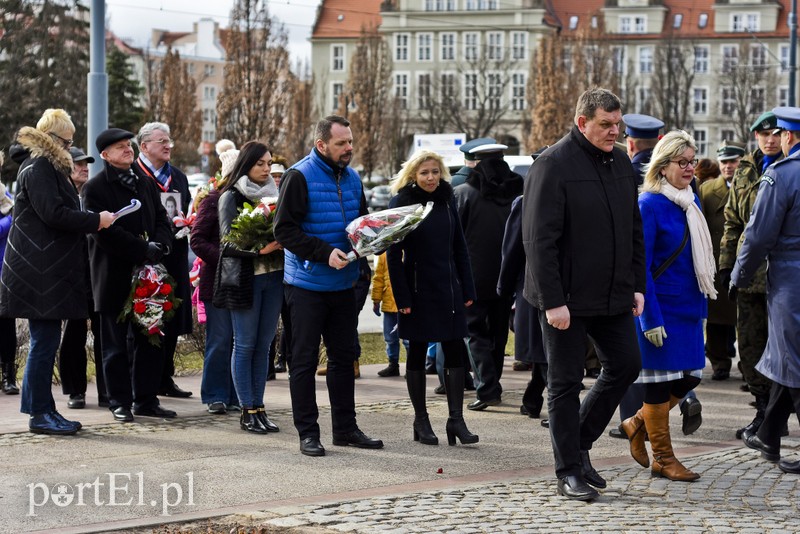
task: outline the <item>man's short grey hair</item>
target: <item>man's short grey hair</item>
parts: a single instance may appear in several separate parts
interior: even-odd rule
[[[613,112],[621,109],[621,103],[619,98],[612,92],[606,89],[600,88],[593,88],[584,92],[579,98],[577,102],[575,116],[575,123],[577,124],[578,117],[584,116],[589,120],[593,119],[597,110],[600,109],[607,112]]]
[[[170,130],[169,126],[165,123],[161,122],[150,122],[143,125],[140,129],[137,136],[137,143],[141,145],[141,143],[148,141],[151,136],[158,130],[162,131],[170,137]]]

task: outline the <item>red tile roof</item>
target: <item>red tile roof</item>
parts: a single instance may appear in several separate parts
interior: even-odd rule
[[[312,39],[355,38],[360,36],[362,28],[378,27],[382,21],[380,13],[381,0],[323,0],[317,12],[317,17],[312,32]]]

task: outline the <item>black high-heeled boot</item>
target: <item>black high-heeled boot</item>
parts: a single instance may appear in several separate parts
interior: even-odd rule
[[[470,432],[466,426],[463,416],[464,380],[464,367],[457,368],[445,368],[444,372],[445,376],[445,386],[449,411],[449,417],[446,424],[446,430],[448,441],[448,445],[453,446],[456,444],[456,436],[460,440],[462,444],[473,444],[479,442],[479,436]]]
[[[413,439],[423,444],[434,445],[438,445],[438,439],[431,427],[426,407],[426,370],[406,370],[406,381],[410,399],[415,413],[415,417],[413,425]]]
[[[241,429],[250,432],[260,434],[266,434],[267,430],[262,423],[260,419],[256,408],[242,407],[242,411],[240,419],[240,425]]]
[[[9,362],[2,363],[2,389],[5,394],[10,395],[15,395],[19,394],[19,389],[16,380],[16,366],[14,361]]]
[[[256,406],[257,414],[260,421],[263,426],[267,432],[279,432],[279,427],[271,421],[269,419],[265,410],[265,408],[262,404],[262,406]]]

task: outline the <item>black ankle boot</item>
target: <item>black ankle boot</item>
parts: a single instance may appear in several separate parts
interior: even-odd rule
[[[4,394],[11,395],[15,395],[19,394],[19,389],[16,382],[16,366],[14,361],[2,364],[2,389]]]
[[[737,430],[735,435],[737,439],[741,439],[745,432],[756,433],[764,420],[766,407],[769,399],[768,395],[760,395],[755,397],[756,407],[757,412],[753,420],[746,426]]]
[[[260,434],[266,434],[267,430],[263,425],[259,417],[257,408],[248,408],[242,407],[242,411],[240,421],[240,425],[241,429],[250,432]]]
[[[423,444],[434,445],[438,445],[438,439],[432,430],[426,409],[426,374],[424,370],[406,370],[406,381],[410,399],[415,412],[415,419],[413,425],[413,439]]]
[[[448,445],[452,446],[456,444],[456,436],[460,440],[462,444],[473,444],[479,442],[479,436],[471,433],[466,426],[463,418],[464,376],[464,367],[458,368],[445,368],[445,381],[444,381],[448,404],[449,413],[449,417],[446,424],[446,430],[448,441]]]
[[[258,406],[256,407],[258,418],[264,428],[268,432],[279,432],[279,427],[271,421],[269,419],[265,410],[265,406]]]

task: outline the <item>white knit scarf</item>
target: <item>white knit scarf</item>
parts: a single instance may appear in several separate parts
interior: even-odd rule
[[[713,300],[717,298],[717,292],[714,286],[714,279],[716,268],[713,252],[713,248],[710,233],[704,217],[699,207],[694,203],[695,195],[690,187],[679,190],[667,182],[666,178],[661,178],[661,193],[685,211],[689,231],[694,269],[700,290],[709,298]]]
[[[264,184],[256,184],[246,175],[239,178],[233,187],[240,191],[249,201],[259,201],[264,197],[278,197],[278,188],[273,179],[270,175]]]

